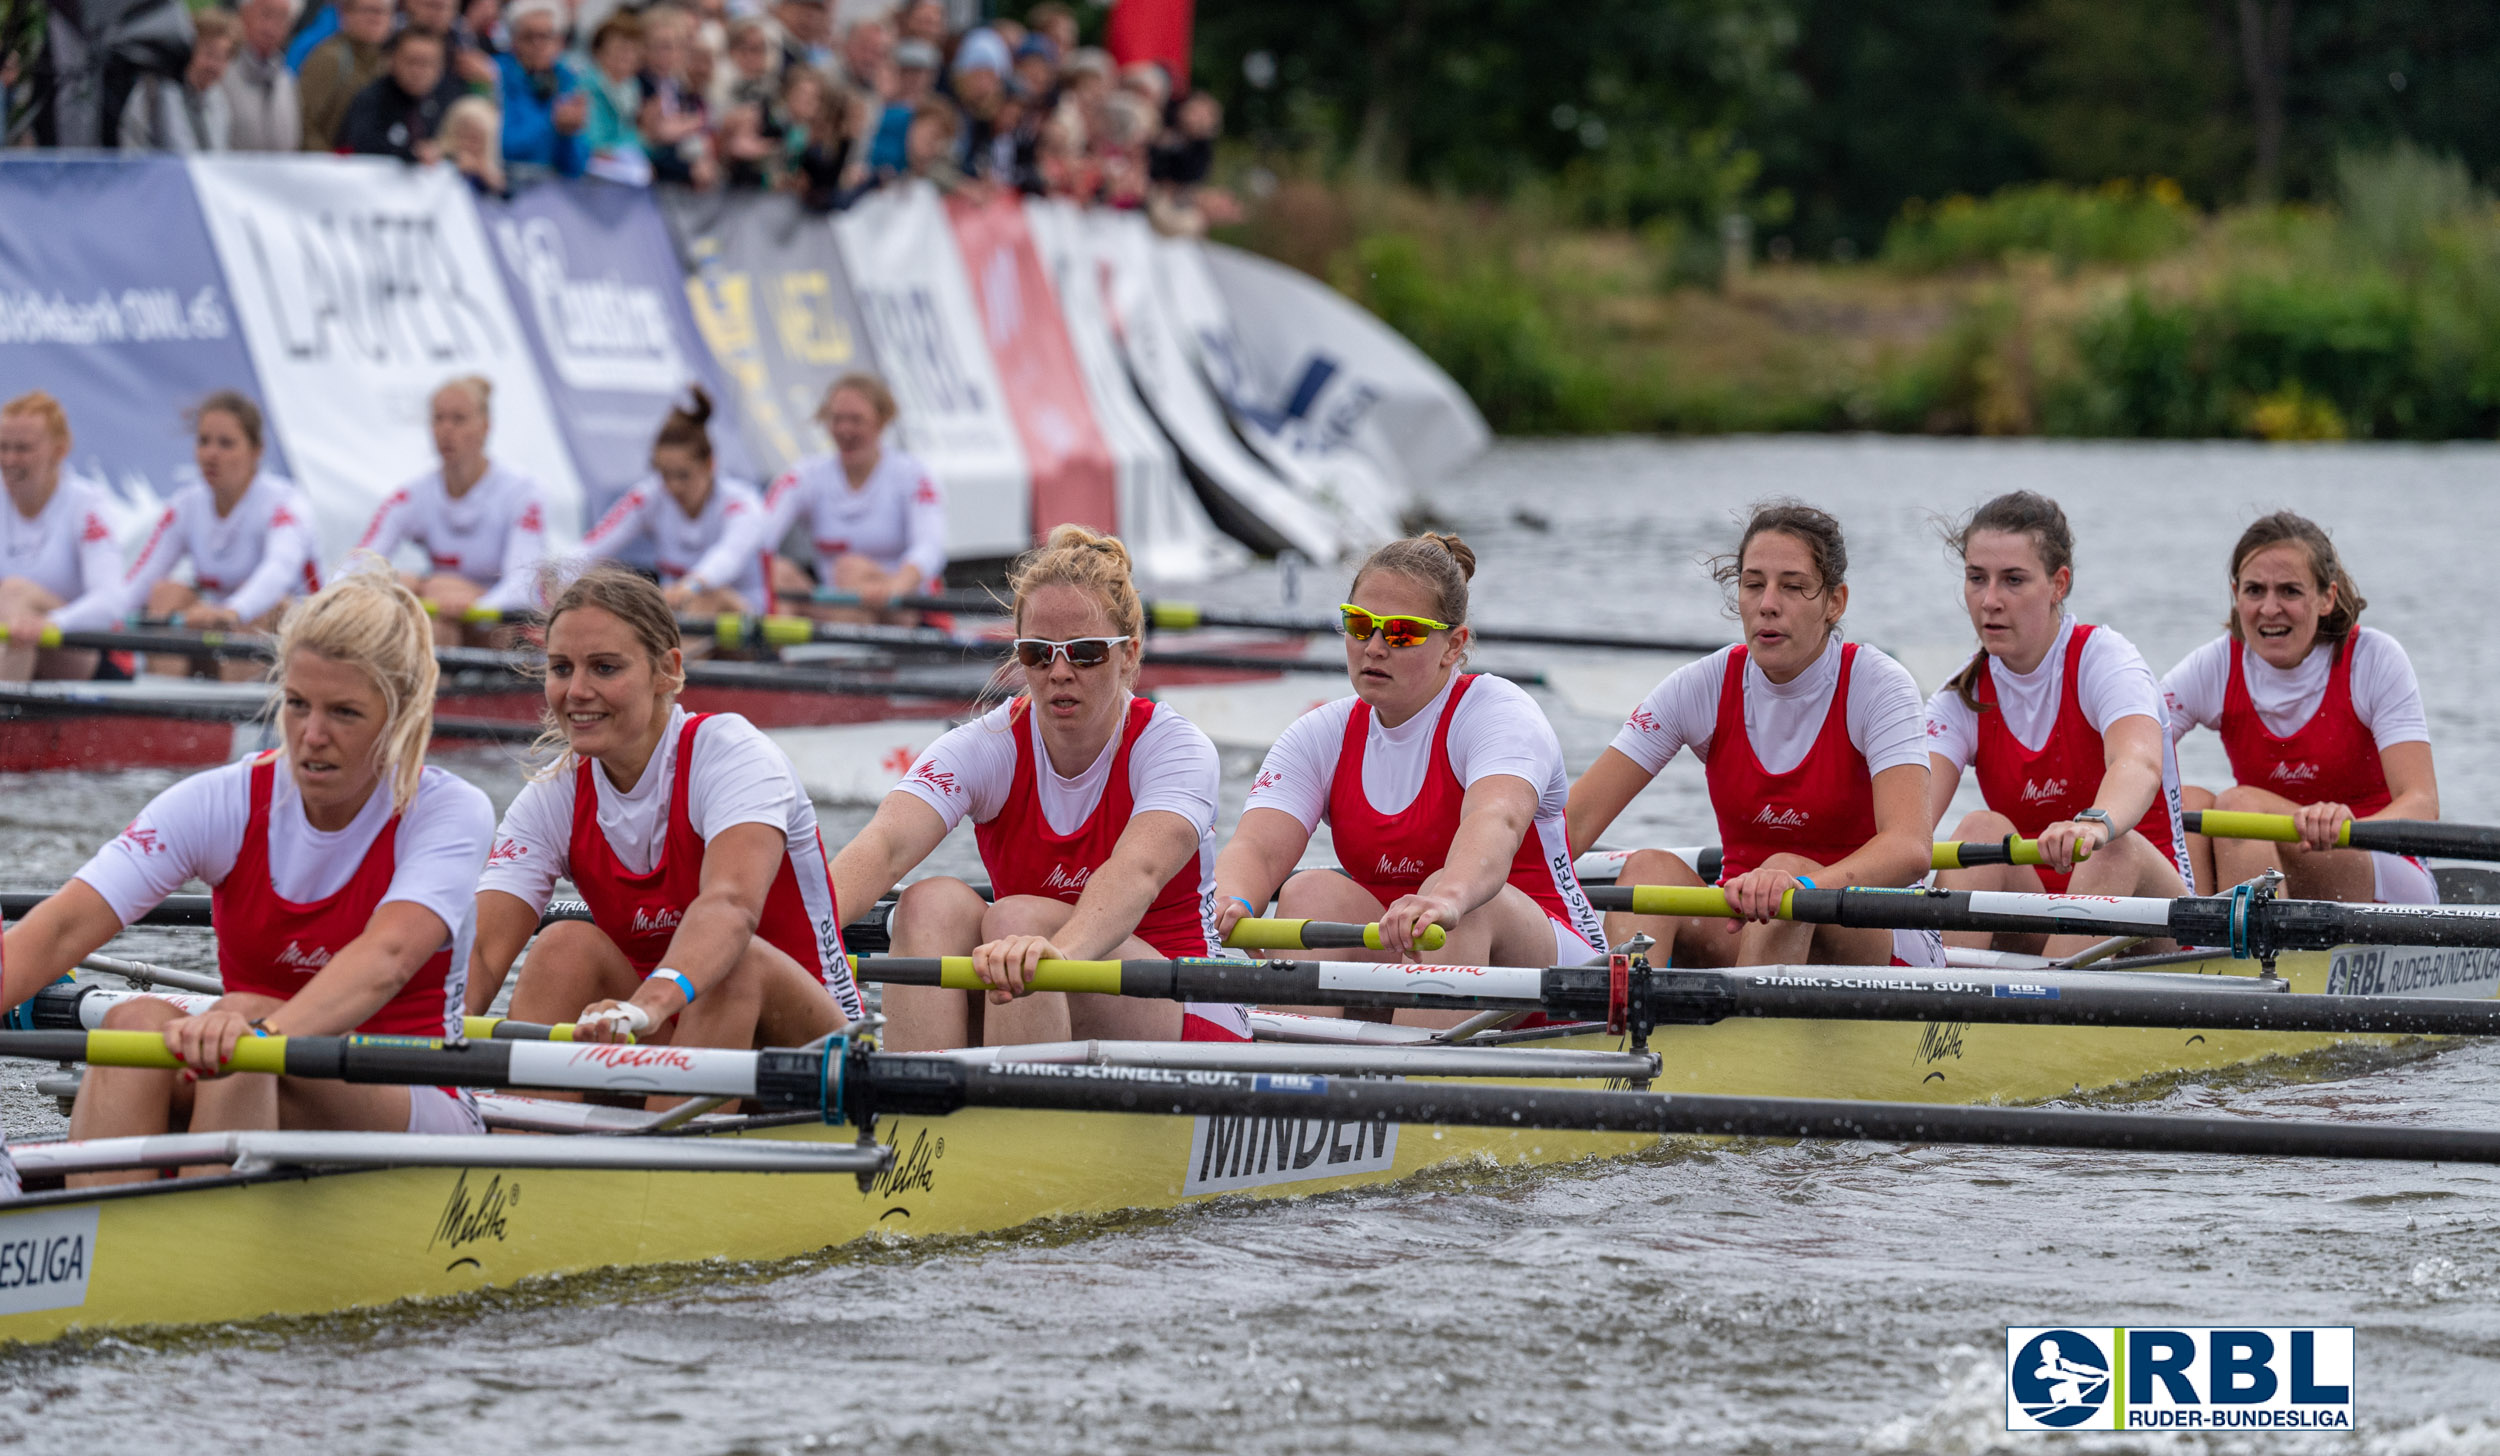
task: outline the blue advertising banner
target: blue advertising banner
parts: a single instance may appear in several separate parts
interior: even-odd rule
[[[736,402],[696,325],[671,237],[649,191],[591,179],[529,187],[507,204],[481,198],[478,207],[582,479],[590,519],[649,471],[650,443],[667,410],[699,381],[716,402],[711,434],[721,471],[758,483],[756,463],[739,430]]]
[[[0,160],[0,400],[40,388],[61,400],[74,434],[69,469],[109,485],[127,508],[117,526],[153,520],[156,499],[194,468],[186,412],[213,389],[236,388],[258,399],[262,393],[188,174],[179,160],[65,159],[19,154]],[[287,469],[274,436],[267,441],[266,466],[282,473]]]

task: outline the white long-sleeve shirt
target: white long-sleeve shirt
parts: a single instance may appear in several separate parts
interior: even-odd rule
[[[65,630],[99,630],[115,626],[123,610],[125,566],[106,519],[103,487],[63,472],[46,504],[32,518],[20,514],[12,502],[0,501],[0,578],[23,578],[65,603],[47,615],[48,622]]]
[[[947,564],[947,520],[943,494],[925,467],[911,455],[888,449],[867,479],[854,489],[836,456],[815,456],[801,461],[774,481],[767,494],[768,518],[764,539],[768,547],[777,548],[795,521],[805,519],[823,583],[831,584],[834,562],[845,553],[865,556],[889,572],[907,564],[919,567],[924,584],[936,584]]]
[[[229,515],[219,516],[209,486],[198,481],[178,489],[128,574],[118,618],[142,606],[148,591],[188,558],[202,599],[231,610],[248,624],[291,597],[317,592],[321,586],[313,515],[300,489],[284,479],[265,472],[257,475]]]
[[[544,493],[528,475],[493,462],[463,496],[451,497],[439,468],[415,479],[386,498],[357,547],[388,558],[411,541],[426,552],[431,572],[455,574],[486,589],[477,605],[498,610],[526,609],[539,605],[538,571],[547,553]]]
[[[748,610],[768,613],[772,608],[764,503],[752,484],[719,475],[701,513],[690,518],[654,475],[639,483],[618,500],[584,538],[583,553],[595,559],[612,559],[636,540],[648,537],[653,543],[657,567],[665,586],[692,577],[708,588],[728,587],[744,596]]]

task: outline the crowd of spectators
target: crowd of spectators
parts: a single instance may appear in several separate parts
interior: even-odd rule
[[[118,146],[127,151],[324,151],[453,164],[479,190],[498,195],[537,178],[593,175],[623,184],[788,191],[816,210],[835,210],[898,178],[922,178],[949,192],[979,195],[1002,189],[1149,212],[1169,231],[1192,231],[1232,215],[1231,198],[1208,186],[1221,105],[1204,91],[1175,96],[1171,77],[1153,61],[1119,67],[1106,51],[1082,43],[1077,13],[1059,0],[1042,0],[1021,22],[1003,18],[952,31],[943,0],[912,0],[838,24],[833,0],[236,0],[195,12],[196,45],[182,74],[142,78],[119,117]]]

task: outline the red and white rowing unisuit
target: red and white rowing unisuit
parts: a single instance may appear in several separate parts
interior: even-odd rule
[[[1413,891],[1445,862],[1468,787],[1496,774],[1522,778],[1538,792],[1537,814],[1514,857],[1507,879],[1540,907],[1555,927],[1557,963],[1573,964],[1603,953],[1605,933],[1573,869],[1563,814],[1569,787],[1557,738],[1533,700],[1507,679],[1458,673],[1432,702],[1406,722],[1388,729],[1358,696],[1317,707],[1288,726],[1268,755],[1244,808],[1269,808],[1292,814],[1309,830],[1326,818],[1341,868],[1385,905]]]
[[[325,832],[310,825],[282,757],[273,752],[191,776],[158,795],[119,836],[99,850],[75,876],[100,894],[123,924],[130,925],[193,877],[211,885],[221,972],[228,990],[290,999],[363,932],[380,905],[404,901],[433,912],[447,929],[445,942],[389,1001],[356,1029],[365,1033],[440,1037],[458,1032],[473,935],[475,884],[493,829],[492,808],[480,790],[444,770],[427,767],[406,810],[393,814],[388,782],[379,784],[346,828]],[[411,1129],[422,1131],[476,1130],[467,1099],[418,1087],[412,1094]]]
[[[107,523],[105,488],[63,471],[46,503],[31,517],[21,515],[12,501],[0,499],[0,579],[21,578],[47,591],[64,604],[47,615],[49,623],[67,630],[94,630],[115,626],[122,611],[124,568],[120,550]]]
[[[663,586],[692,577],[706,589],[728,588],[739,593],[750,611],[769,612],[772,608],[764,505],[753,485],[720,474],[698,515],[689,517],[654,475],[637,484],[615,503],[583,539],[583,552],[596,559],[617,558],[637,541],[649,539]]]
[[[846,1017],[855,1021],[865,1013],[841,938],[841,919],[814,810],[785,754],[749,722],[736,714],[691,714],[674,707],[661,744],[630,794],[620,793],[593,760],[526,785],[507,813],[478,889],[509,893],[542,912],[558,877],[572,878],[597,925],[643,975],[659,967],[686,910],[699,894],[706,844],[740,823],[765,824],[784,832],[788,853],[770,888],[756,934],[820,978]]]
[[[1085,772],[1068,779],[1051,767],[1027,698],[1020,697],[940,737],[896,788],[929,804],[950,828],[968,816],[974,820],[976,841],[996,895],[1028,894],[1075,904],[1138,813],[1174,813],[1199,829],[1199,852],[1159,890],[1132,933],[1166,957],[1203,957],[1220,953],[1212,922],[1214,837],[1220,763],[1210,740],[1176,711],[1132,697],[1117,732]],[[1192,1040],[1248,1040],[1247,1012],[1236,1004],[1184,1002],[1184,1038]]]
[[[429,573],[456,575],[486,590],[477,605],[498,610],[526,609],[539,605],[538,570],[547,550],[546,509],[541,489],[529,476],[503,465],[490,463],[482,476],[457,498],[451,495],[438,468],[394,491],[381,505],[357,547],[389,560],[403,544],[413,542],[426,553]]]
[[[937,583],[947,564],[947,521],[943,493],[924,465],[909,454],[887,448],[865,481],[853,488],[838,458],[830,455],[805,458],[772,482],[766,496],[769,523],[763,536],[768,545],[780,543],[794,522],[804,518],[816,554],[820,580],[830,586],[835,562],[844,554],[858,554],[890,572],[908,564],[919,567],[924,583]]]
[[[1672,672],[1637,708],[1610,746],[1653,775],[1687,746],[1701,758],[1721,836],[1722,882],[1757,867],[1775,853],[1794,853],[1825,866],[1856,852],[1876,833],[1871,777],[1894,767],[1927,764],[1925,725],[1915,684],[1905,669],[1874,649],[1831,639],[1817,659],[1786,684],[1772,683],[1740,644]],[[1942,965],[1941,941],[1932,932],[1894,931],[1892,960],[1903,965]]]
[[[2109,725],[2133,715],[2150,719],[2161,745],[2161,788],[2135,828],[2190,880],[2179,806],[2177,767],[2157,683],[2132,644],[2110,628],[2080,624],[2069,615],[2043,660],[2028,674],[2013,673],[1994,657],[1983,660],[1973,686],[1977,712],[1949,684],[1928,700],[1927,729],[1930,753],[1952,765],[1955,774],[1975,765],[1985,803],[2028,838],[2092,805],[2107,767],[2102,735]],[[2063,892],[2071,878],[2042,866],[2037,872],[2045,888]]]
[[[2430,741],[2417,679],[2399,643],[2375,628],[2357,628],[2342,646],[2321,642],[2290,671],[2275,669],[2227,635],[2192,652],[2163,680],[2174,738],[2197,725],[2217,728],[2237,783],[2269,790],[2296,804],[2342,802],[2361,818],[2382,811],[2392,800],[2380,754],[2395,743]],[[2437,888],[2426,866],[2410,857],[2375,854],[2378,900],[2391,903],[2437,903]]]
[[[248,624],[293,597],[317,592],[321,587],[314,517],[302,491],[286,480],[263,472],[254,479],[230,513],[219,516],[210,487],[198,481],[177,490],[125,579],[122,615],[142,607],[148,592],[187,558],[203,599],[232,610]]]

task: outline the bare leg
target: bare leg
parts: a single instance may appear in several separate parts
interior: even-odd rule
[[[845,555],[836,559],[832,586],[839,591],[866,594],[896,595],[901,573],[887,570],[865,556]],[[837,615],[829,619],[909,625],[919,621],[915,611],[889,609],[880,612],[859,608],[829,608]]]
[[[151,618],[164,618],[180,613],[199,603],[199,593],[190,586],[168,581],[151,588],[145,601],[145,612]],[[150,674],[177,677],[194,676],[195,660],[184,656],[157,653],[146,658],[145,670]]]
[[[74,1140],[159,1135],[188,1124],[195,1083],[181,1081],[177,1071],[90,1065],[82,1080],[70,1121],[69,1137]],[[102,1026],[107,1030],[160,1031],[186,1014],[170,1003],[148,997],[120,1003],[107,1012]],[[80,1188],[156,1180],[160,1175],[152,1169],[71,1175],[66,1186]]]
[[[437,647],[456,647],[464,644],[472,633],[462,615],[475,605],[484,592],[478,585],[456,574],[443,573],[428,577],[420,584],[412,583],[420,597],[433,608],[432,628]]]
[[[2219,893],[2213,841],[2202,834],[2186,834],[2186,840],[2190,862],[2196,884],[2190,888],[2193,892],[2208,894]],[[2182,812],[2199,812],[2216,807],[2216,797],[2212,792],[2194,785],[2183,785],[2180,791]]]
[[[2069,880],[2068,894],[2172,899],[2189,893],[2173,862],[2140,833],[2131,830],[2078,866]],[[2086,935],[2049,936],[2043,953],[2060,958],[2078,953],[2103,938]],[[2175,942],[2163,939],[2147,941],[2135,953],[2160,953],[2176,948]]]
[[[2286,895],[2295,898],[2368,903],[2376,899],[2376,870],[2368,852],[2353,850],[2311,851],[2300,845],[2246,840],[2210,840],[2214,859],[2217,891],[2255,877],[2272,867],[2283,870]],[[2299,807],[2290,800],[2261,788],[2235,786],[2219,794],[2213,807],[2226,811],[2289,814]]]
[[[1644,934],[1666,949],[1673,964],[1691,967],[1726,967],[1737,963],[1742,922],[1721,918],[1634,915],[1628,912],[1609,912],[1604,921],[1611,946],[1622,946],[1637,934]],[[1644,885],[1702,887],[1705,883],[1681,857],[1665,850],[1643,849],[1627,857],[1620,867],[1617,884],[1627,887]]]
[[[515,1021],[559,1024],[574,1021],[583,1009],[600,1000],[628,1000],[639,987],[642,978],[613,942],[593,925],[575,920],[550,925],[535,937],[522,964],[507,1013]],[[581,1101],[577,1093],[533,1090],[529,1095],[554,1100]]]
[[[1370,923],[1376,921],[1385,908],[1378,899],[1346,875],[1328,869],[1308,869],[1292,875],[1278,893],[1277,913],[1280,918]],[[1339,1017],[1386,1022],[1390,1016],[1372,1009],[1331,1006],[1279,1006],[1275,1010],[1318,1017]],[[1341,951],[1291,951],[1291,958],[1311,960],[1354,960],[1376,953]]]
[[[0,648],[0,682],[23,682],[35,677],[50,680],[82,680],[94,677],[100,653],[94,649],[40,649],[34,642],[10,642]],[[58,596],[30,580],[13,577],[0,582],[0,624],[41,617],[63,605]]]
[[[1183,1013],[1178,1001],[1125,998],[1106,994],[1033,993],[1001,1005],[993,1002],[983,1007],[983,1038],[986,1045],[1010,1045],[1076,1039],[1176,1041],[1181,1038]],[[1066,923],[1076,907],[1065,902],[1038,896],[1009,896],[990,906],[981,923],[983,944],[1012,934],[1050,936]],[[1115,959],[1155,959],[1161,954],[1133,934],[1111,953]]]
[[[934,876],[903,889],[891,918],[893,955],[913,957],[967,956],[979,943],[987,904],[963,880]],[[883,1043],[892,1051],[928,1051],[982,1044],[984,1007],[978,994],[942,988],[886,985],[882,994],[886,1026]]]
[[[1937,872],[1936,885],[1946,890],[2039,893],[2045,888],[2036,871],[2029,866],[1989,865]],[[2040,935],[2005,932],[1959,931],[1943,935],[1946,946],[2040,955],[2046,939]],[[1967,842],[2002,842],[2007,835],[2017,832],[2011,821],[2002,815],[1985,809],[1969,813],[1956,827],[1951,838]]]
[[[1419,957],[1424,963],[1546,967],[1553,963],[1556,948],[1552,922],[1538,905],[1515,887],[1506,884],[1495,896],[1448,929],[1443,947]],[[1328,870],[1310,870],[1290,878],[1279,897],[1280,914],[1285,917],[1368,923],[1377,920],[1383,908],[1373,894],[1342,874]],[[1437,1029],[1458,1024],[1474,1013],[1470,1010],[1401,1009],[1389,1015],[1357,1008],[1287,1008],[1317,1015],[1341,1014],[1358,1019],[1382,1020]],[[1382,959],[1381,951],[1348,950],[1292,952],[1292,958],[1305,960],[1364,961]]]
[[[1893,939],[1890,930],[1849,928],[1788,921],[1745,924],[1739,933],[1738,965],[1802,964],[1887,965],[1892,959]],[[1820,874],[1825,867],[1805,857],[1791,854],[1776,854],[1765,860],[1763,866],[1806,878]]]

